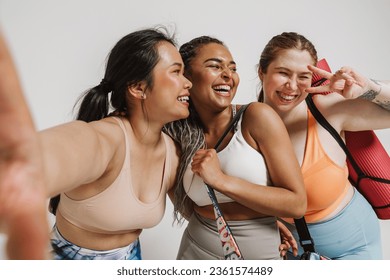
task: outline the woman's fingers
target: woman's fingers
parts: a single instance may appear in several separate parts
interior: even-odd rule
[[[319,68],[312,65],[308,65],[308,69],[314,73],[315,73],[319,75],[324,78],[329,79],[333,76],[333,74],[325,70]]]

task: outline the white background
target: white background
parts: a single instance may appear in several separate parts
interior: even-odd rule
[[[284,31],[295,31],[303,34],[315,44],[320,58],[325,57],[333,70],[345,65],[349,65],[370,77],[378,79],[390,79],[390,35],[390,1],[386,0],[337,0],[319,1],[301,0],[287,1],[275,0],[271,1],[255,0],[199,0],[195,1],[175,0],[141,0],[137,1],[113,0],[108,1],[98,0],[0,0],[0,24],[12,50],[32,113],[39,130],[73,119],[72,108],[78,96],[86,89],[99,83],[102,78],[106,57],[109,51],[120,38],[137,29],[162,24],[169,26],[176,34],[179,45],[199,35],[215,36],[225,42],[230,49],[238,65],[241,82],[235,102],[244,103],[255,100],[259,85],[256,68],[261,51],[271,37]],[[172,208],[169,201],[165,217],[159,226],[143,231],[141,239],[144,259],[175,259],[176,253],[184,227],[172,226]],[[390,259],[390,242],[387,237],[390,233],[390,221],[381,221],[384,255],[386,259]],[[390,129],[377,132],[387,150],[390,151]],[[0,258],[4,258],[4,252],[0,246]],[[0,236],[0,243],[4,243],[4,237]]]

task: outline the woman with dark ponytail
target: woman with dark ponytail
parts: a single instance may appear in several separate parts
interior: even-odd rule
[[[78,103],[77,120],[38,132],[34,128],[27,106],[19,106],[24,100],[18,83],[7,82],[16,80],[16,75],[12,70],[13,65],[4,48],[0,48],[0,72],[8,75],[7,79],[0,79],[0,99],[5,110],[0,113],[0,122],[12,125],[1,125],[0,142],[0,170],[2,175],[0,179],[0,221],[8,225],[10,235],[16,233],[8,242],[8,254],[10,258],[44,258],[43,247],[47,233],[38,230],[26,219],[34,214],[42,218],[36,225],[44,228],[46,213],[42,210],[46,197],[57,197],[58,206],[52,198],[51,204],[56,220],[51,235],[52,259],[141,259],[139,236],[143,229],[152,227],[159,223],[164,214],[166,194],[174,185],[179,158],[179,152],[172,139],[162,132],[163,125],[189,116],[188,103],[189,89],[193,85],[183,76],[184,66],[173,39],[160,29],[145,29],[131,33],[119,40],[109,54],[104,77],[98,85],[84,93]],[[26,194],[31,194],[33,189],[37,198],[32,205],[21,203]],[[29,253],[26,242],[17,243],[27,239],[32,243],[38,240],[33,253]],[[26,214],[19,224],[14,221],[20,212]],[[17,228],[30,228],[25,237]],[[19,104],[13,103],[11,98],[20,98]],[[13,165],[19,166],[16,173]],[[31,211],[21,211],[30,207]],[[35,234],[31,240],[30,232]]]

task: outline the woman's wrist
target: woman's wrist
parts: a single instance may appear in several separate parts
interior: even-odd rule
[[[372,102],[378,105],[387,110],[390,110],[390,93],[389,86],[377,80],[371,79],[369,79],[369,81],[368,90],[363,93],[359,98],[367,100]]]
[[[377,93],[378,96],[380,94],[382,90],[382,86],[380,82],[374,79],[369,79],[371,82],[372,90]]]

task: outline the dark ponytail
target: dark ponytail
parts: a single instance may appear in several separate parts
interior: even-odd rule
[[[111,84],[107,81],[104,78],[99,85],[85,92],[82,97],[82,101],[80,104],[76,119],[88,122],[105,118],[108,114],[109,110],[109,94],[112,90]]]
[[[122,112],[129,114],[131,109],[127,107],[131,104],[127,99],[127,87],[145,81],[148,87],[153,87],[153,70],[159,60],[158,45],[161,42],[167,42],[175,46],[175,41],[165,27],[156,27],[158,28],[145,29],[133,32],[127,35],[118,41],[111,51],[108,57],[104,78],[98,85],[86,91],[77,101],[75,105],[78,109],[75,119],[90,122],[106,118],[111,110]],[[51,213],[55,214],[60,198],[60,194],[50,199],[49,209]]]

